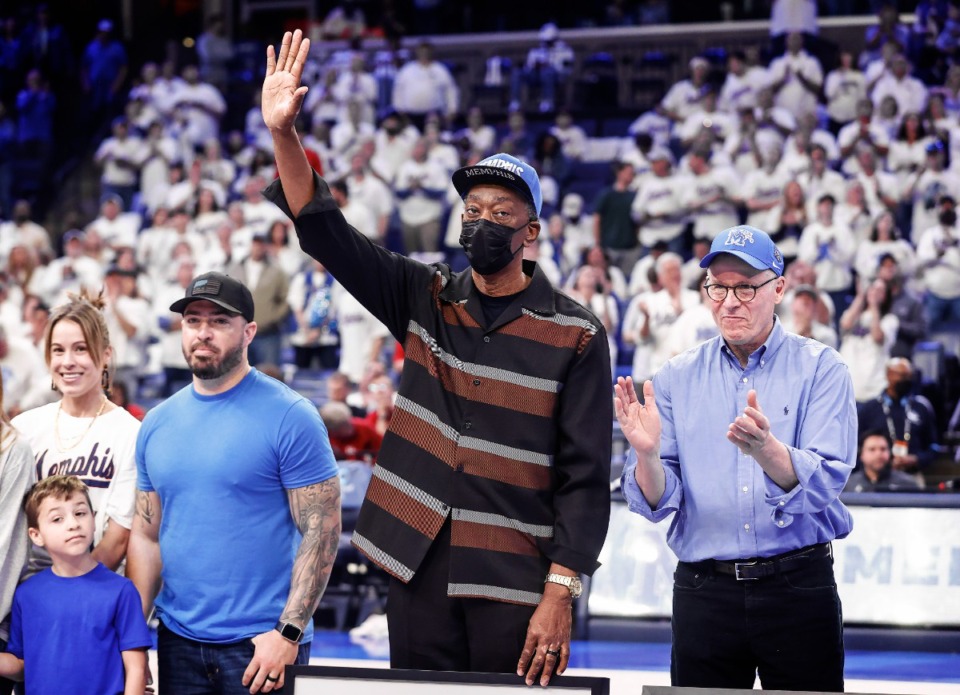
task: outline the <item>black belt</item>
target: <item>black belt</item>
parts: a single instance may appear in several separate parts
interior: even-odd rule
[[[703,563],[689,563],[695,565],[704,565],[718,574],[733,576],[739,581],[757,580],[766,577],[793,571],[801,568],[810,562],[826,558],[832,557],[832,547],[830,543],[821,543],[775,557],[728,561],[708,560]]]

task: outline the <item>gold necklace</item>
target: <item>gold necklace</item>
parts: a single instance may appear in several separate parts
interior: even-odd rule
[[[61,440],[59,425],[59,419],[62,408],[62,400],[60,401],[55,417],[54,429],[55,439],[58,451],[65,452],[73,449],[83,440],[92,427],[96,420],[102,413],[108,399],[104,396],[98,410],[82,433],[66,447]]]

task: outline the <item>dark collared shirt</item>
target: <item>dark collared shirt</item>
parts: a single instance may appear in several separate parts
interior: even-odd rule
[[[315,175],[316,195],[294,221],[302,248],[319,261],[404,344],[405,363],[394,410],[352,542],[374,562],[403,581],[411,579],[445,520],[451,518],[452,544],[448,594],[533,605],[541,599],[545,574],[552,561],[588,575],[594,571],[608,525],[612,411],[611,374],[606,334],[597,317],[554,288],[533,262],[523,264],[531,284],[488,326],[470,270],[455,274],[444,264],[425,265],[377,246],[346,224],[325,183]],[[278,181],[265,194],[290,215]]]

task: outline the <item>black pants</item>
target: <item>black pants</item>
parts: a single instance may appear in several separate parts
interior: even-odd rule
[[[448,518],[413,578],[408,584],[392,578],[389,590],[387,608],[391,668],[471,672],[515,673],[534,606],[517,605],[484,599],[451,598],[447,596],[450,556],[450,522]]]
[[[841,606],[836,588],[832,557],[823,557],[793,571],[751,581],[739,581],[731,576],[715,573],[708,563],[679,563],[675,575],[673,607],[671,679],[673,686],[752,689],[757,674],[764,689],[826,691],[842,692],[844,659]]]

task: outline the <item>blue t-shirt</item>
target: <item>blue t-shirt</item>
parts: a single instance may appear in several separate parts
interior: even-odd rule
[[[60,577],[48,568],[28,579],[17,588],[13,603],[8,651],[25,661],[25,691],[31,695],[89,695],[93,693],[112,695],[124,691],[124,670],[121,651],[151,648],[152,639],[142,613],[140,597],[132,582],[99,564],[94,569],[80,577]]]
[[[140,431],[136,449],[139,490],[157,492],[162,513],[159,532],[163,586],[155,602],[159,618],[175,634],[198,641],[223,644],[241,641],[274,628],[288,597],[293,561],[302,537],[291,516],[286,490],[312,485],[338,475],[328,435],[316,407],[299,394],[273,379],[253,369],[237,386],[222,394],[202,397],[189,385],[149,412]]]

